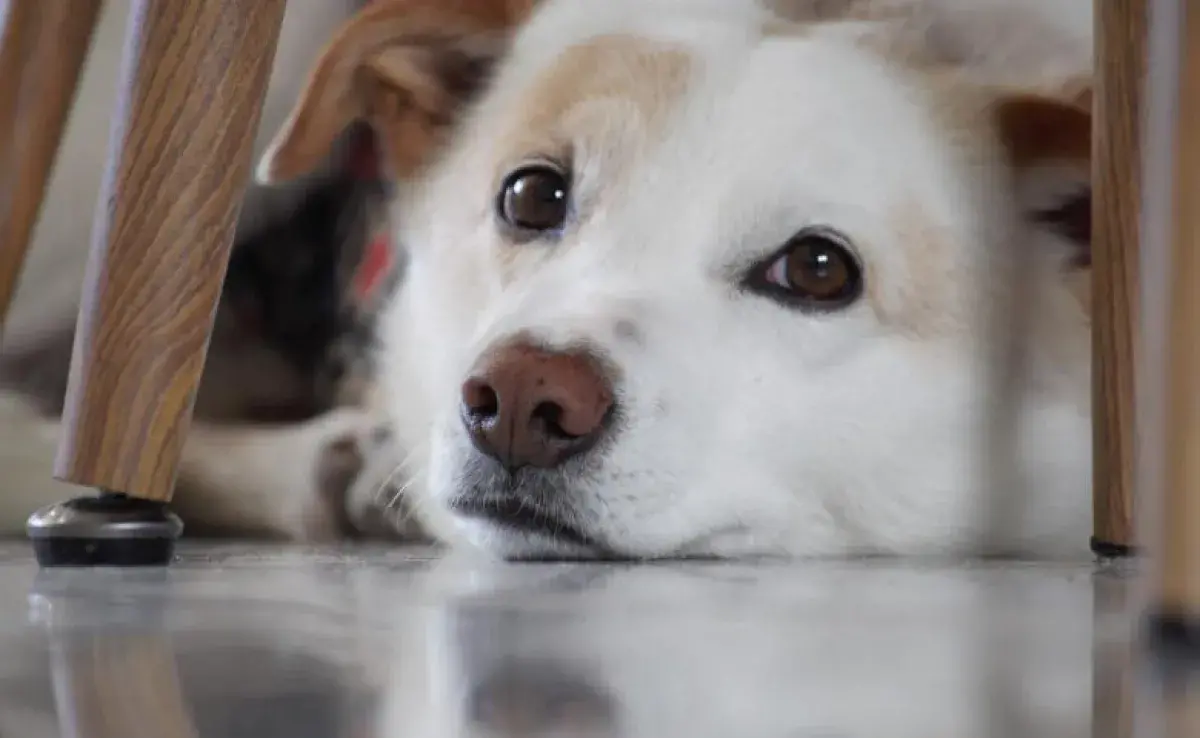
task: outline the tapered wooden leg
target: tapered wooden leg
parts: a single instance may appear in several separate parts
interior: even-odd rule
[[[30,242],[68,115],[102,5],[102,0],[8,0],[0,40],[0,336]]]
[[[1140,117],[1146,50],[1147,0],[1096,0],[1094,13],[1096,69],[1094,102],[1093,169],[1093,307],[1094,528],[1093,549],[1101,556],[1129,555],[1134,544],[1133,502],[1134,436],[1134,351],[1138,304],[1138,252],[1140,153]]]
[[[100,489],[102,498],[82,498],[34,513],[27,528],[43,565],[166,564],[181,524],[159,504],[170,500],[203,366],[244,190],[249,181],[253,143],[287,0],[133,0],[127,34],[127,45],[108,168],[102,188],[78,319],[55,474],[61,480]]]
[[[104,184],[81,306],[64,416],[65,430],[55,474],[66,481],[160,501],[169,499],[200,375],[245,186],[249,178],[253,144],[286,0],[135,0],[131,16],[126,64],[110,166]]]
[[[1200,7],[1189,1],[1174,6],[1179,15],[1178,64],[1174,71],[1176,116],[1172,198],[1174,213],[1170,243],[1154,244],[1155,249],[1169,248],[1169,302],[1168,334],[1166,344],[1165,477],[1163,489],[1155,490],[1161,499],[1160,539],[1156,546],[1157,581],[1156,632],[1164,644],[1180,645],[1200,657]]]

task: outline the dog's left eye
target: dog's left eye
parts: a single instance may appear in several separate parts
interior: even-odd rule
[[[830,310],[846,307],[857,299],[862,289],[862,269],[841,235],[823,228],[800,232],[771,257],[751,270],[744,283],[748,289],[788,304],[804,308]]]

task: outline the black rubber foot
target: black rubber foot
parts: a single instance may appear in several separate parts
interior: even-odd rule
[[[161,503],[148,501],[117,494],[106,493],[95,497],[82,497],[41,509],[30,518],[26,528],[41,567],[160,567],[168,565],[173,557],[175,542],[182,533],[182,522]]]
[[[1200,665],[1200,613],[1194,613],[1188,616],[1165,612],[1152,615],[1147,619],[1147,635],[1151,646],[1157,655],[1174,662],[1190,662]]]
[[[130,539],[46,538],[31,541],[40,566],[45,568],[64,567],[161,567],[169,565],[173,557],[175,541],[171,539]]]
[[[1138,549],[1131,546],[1103,541],[1094,537],[1090,539],[1090,546],[1093,553],[1098,557],[1102,559],[1117,559],[1134,557],[1138,555]]]

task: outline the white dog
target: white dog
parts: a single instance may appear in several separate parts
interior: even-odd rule
[[[1083,555],[1090,526],[1089,296],[1087,243],[1091,2],[1047,3],[753,0],[395,0],[361,12],[327,46],[295,111],[259,167],[260,179],[280,182],[307,171],[347,122],[364,118],[377,128],[400,191],[410,270],[385,319],[382,386],[409,503],[435,536],[509,558],[1012,553],[1042,557]]]

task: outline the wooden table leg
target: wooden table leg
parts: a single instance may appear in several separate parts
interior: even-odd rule
[[[1147,0],[1095,0],[1095,71],[1093,163],[1093,312],[1093,464],[1094,518],[1093,551],[1104,557],[1129,555],[1134,545],[1133,474],[1135,453],[1134,412],[1134,351],[1138,306],[1138,257],[1140,194],[1140,113],[1142,106],[1147,26]]]
[[[42,565],[166,565],[182,526],[161,504],[170,501],[202,371],[244,191],[250,180],[252,149],[287,0],[134,0],[129,18],[126,52],[108,166],[102,189],[78,319],[55,474],[60,480],[100,489],[101,498],[81,498],[40,510],[29,519],[28,530]]]
[[[1174,214],[1169,249],[1169,284],[1165,284],[1170,301],[1166,347],[1165,474],[1163,489],[1155,490],[1160,498],[1161,528],[1156,547],[1157,583],[1155,630],[1162,643],[1174,647],[1180,645],[1200,657],[1200,7],[1189,1],[1171,0],[1180,16],[1177,71],[1174,81],[1176,114],[1174,127],[1173,190],[1171,196]],[[1153,245],[1157,249],[1169,248],[1166,243]],[[1156,74],[1174,70],[1151,69]]]
[[[0,337],[30,243],[71,105],[103,4],[101,0],[8,0],[0,43]]]

